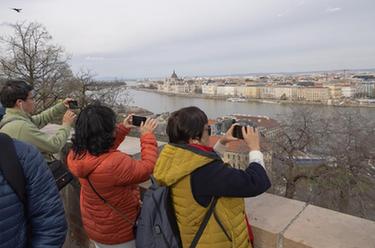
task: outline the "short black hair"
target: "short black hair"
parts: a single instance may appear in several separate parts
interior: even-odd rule
[[[75,126],[75,133],[72,139],[73,146],[72,147],[75,157],[79,157],[83,155],[87,152],[93,155],[97,156],[104,153],[108,152],[111,147],[113,146],[115,138],[114,134],[116,126],[116,115],[112,109],[108,107],[95,103],[88,106],[81,111],[77,119]]]
[[[26,82],[22,80],[8,80],[5,84],[1,90],[0,95],[0,100],[3,107],[8,108],[13,108],[18,100],[20,99],[22,100],[26,100],[29,94],[33,89],[31,85]]]
[[[172,113],[168,120],[167,127],[166,131],[168,135],[170,143],[175,143],[179,144],[184,143],[188,143],[189,139],[201,139],[204,130],[204,126],[208,123],[208,119],[206,114],[202,110],[194,106],[186,107]]]

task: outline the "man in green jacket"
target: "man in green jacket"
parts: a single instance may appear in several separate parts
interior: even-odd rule
[[[54,159],[53,154],[60,152],[65,145],[70,134],[72,124],[76,116],[75,113],[68,109],[69,107],[69,103],[72,99],[68,98],[61,102],[37,115],[31,115],[34,110],[33,87],[24,81],[14,80],[8,80],[0,93],[0,100],[2,105],[6,108],[6,112],[0,123],[0,132],[7,134],[13,138],[29,143],[37,147],[49,163]],[[54,135],[49,135],[40,130],[54,119],[60,117],[63,113],[62,125]]]

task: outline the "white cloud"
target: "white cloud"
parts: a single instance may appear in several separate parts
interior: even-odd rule
[[[333,8],[330,8],[326,9],[326,12],[332,13],[337,12],[343,10],[341,8],[337,7]]]
[[[93,61],[104,60],[107,58],[101,57],[94,57],[88,56],[84,58],[86,59],[84,60],[92,60]]]
[[[139,0],[135,1],[125,0],[32,0],[0,0],[0,23],[11,23],[24,20],[41,22],[53,36],[54,41],[64,47],[68,53],[73,55],[71,63],[75,69],[84,66],[94,69],[100,76],[162,76],[169,73],[174,67],[190,73],[205,74],[212,73],[219,74],[235,72],[255,72],[266,67],[271,71],[280,68],[278,61],[285,59],[282,69],[289,67],[289,71],[307,68],[310,62],[309,50],[319,53],[320,49],[333,49],[330,54],[337,55],[338,47],[351,44],[362,51],[363,61],[370,61],[373,50],[369,50],[368,43],[375,44],[375,35],[373,31],[375,0],[362,0],[360,4],[350,0],[330,0],[330,6],[336,6],[327,8],[327,0],[238,0],[234,1],[226,0]],[[19,15],[9,10],[12,6],[24,9]],[[4,25],[0,25],[0,34],[5,34],[9,31]],[[296,64],[289,59],[297,54],[299,59]],[[337,56],[329,59],[341,64],[341,59]],[[322,69],[330,65],[321,60]],[[263,66],[256,65],[262,61]]]

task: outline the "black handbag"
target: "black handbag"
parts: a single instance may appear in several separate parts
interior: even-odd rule
[[[48,163],[48,165],[55,179],[56,184],[59,190],[60,190],[63,188],[73,180],[73,176],[65,164],[60,160],[55,160],[53,161]]]

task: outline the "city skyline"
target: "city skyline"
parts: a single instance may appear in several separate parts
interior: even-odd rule
[[[9,34],[7,24],[19,21],[36,21],[43,24],[53,37],[53,42],[62,46],[72,57],[70,63],[74,71],[84,68],[94,71],[99,78],[113,77],[122,78],[162,78],[168,76],[173,69],[182,76],[242,75],[258,73],[282,73],[375,68],[374,56],[375,52],[375,35],[372,31],[372,25],[375,21],[373,13],[375,3],[370,0],[355,1],[349,0],[342,1],[336,0],[323,1],[301,0],[286,0],[281,2],[276,0],[260,1],[250,1],[239,0],[234,3],[229,1],[176,1],[160,0],[157,4],[144,0],[133,2],[109,0],[104,3],[102,1],[44,0],[27,1],[23,0],[5,0],[0,3],[0,35]],[[11,8],[23,8],[20,13],[11,10]]]

